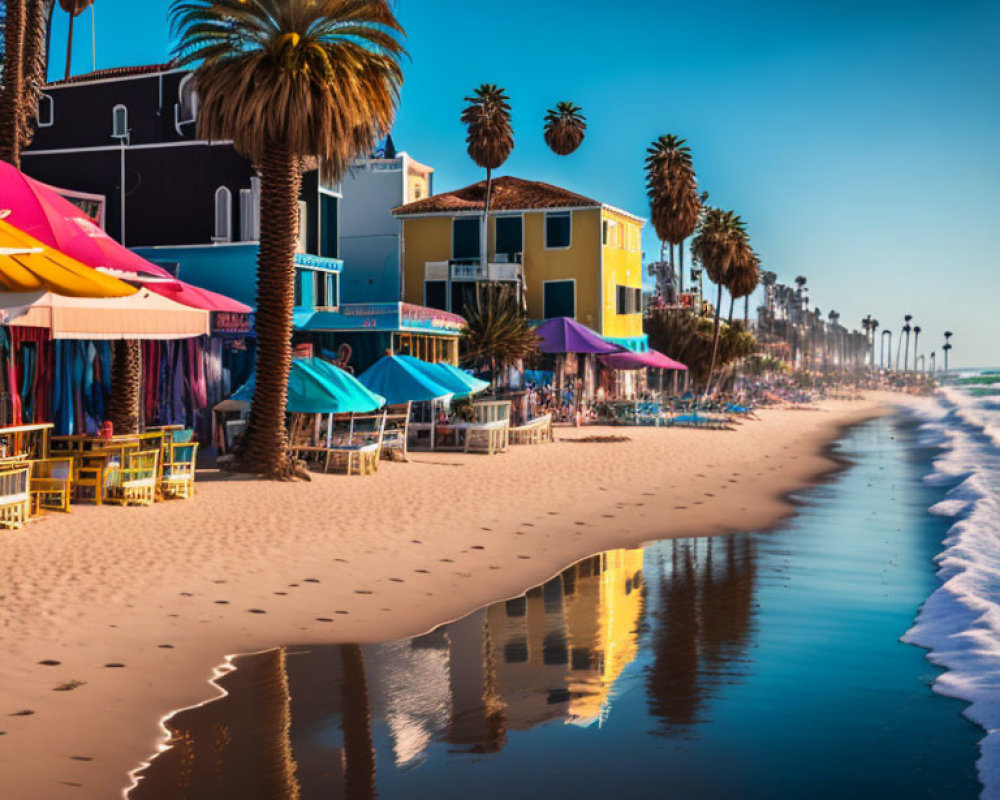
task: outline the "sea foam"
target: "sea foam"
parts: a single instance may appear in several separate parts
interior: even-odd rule
[[[1000,499],[1000,391],[984,395],[984,384],[976,383],[973,391],[960,385],[944,387],[934,398],[905,403],[907,410],[920,421],[919,442],[941,448],[926,483],[947,488],[946,497],[930,508],[931,513],[956,519],[936,559],[941,586],[925,601],[912,628],[905,635],[903,640],[927,648],[929,661],[946,669],[934,682],[935,691],[969,702],[964,714],[987,732],[980,743],[981,755],[977,763],[985,800],[1000,800]]]

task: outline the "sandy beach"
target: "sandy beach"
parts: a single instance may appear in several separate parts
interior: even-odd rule
[[[821,403],[812,410],[766,410],[734,432],[636,428],[558,428],[554,445],[514,448],[503,457],[415,453],[408,464],[388,463],[371,478],[316,475],[311,483],[269,483],[208,472],[201,476],[196,500],[129,509],[74,506],[70,516],[51,515],[19,532],[0,532],[0,777],[4,797],[20,800],[121,797],[128,773],[164,743],[157,720],[174,710],[212,698],[207,681],[226,655],[293,643],[372,642],[411,636],[538,583],[581,557],[612,547],[633,546],[652,539],[767,528],[794,510],[785,496],[836,467],[827,449],[843,428],[887,411],[890,399],[871,392],[863,401]],[[606,443],[573,440],[611,434],[628,436],[629,441]]]

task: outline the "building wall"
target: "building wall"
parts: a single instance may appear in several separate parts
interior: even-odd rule
[[[404,301],[424,306],[423,288],[425,272],[425,263],[429,261],[444,261],[451,258],[452,238],[452,221],[450,217],[443,216],[409,219],[402,220],[403,241]]]
[[[343,178],[343,191],[344,201],[341,208],[341,256],[345,263],[342,286],[345,302],[392,302],[400,299],[399,251],[401,224],[389,211],[403,202],[403,174],[401,164],[399,169],[375,170],[362,165],[356,168]]]
[[[255,242],[198,247],[151,247],[134,249],[139,255],[155,263],[180,265],[178,277],[182,280],[212,291],[218,292],[251,306],[256,306],[256,290],[255,281],[258,246]]]
[[[602,237],[604,223],[608,223],[609,232],[608,243],[602,246],[603,262],[603,272],[602,327],[599,331],[602,335],[617,338],[628,338],[639,337],[643,335],[641,306],[636,314],[621,315],[617,313],[617,287],[621,285],[641,291],[642,279],[641,223],[605,208],[602,212]]]

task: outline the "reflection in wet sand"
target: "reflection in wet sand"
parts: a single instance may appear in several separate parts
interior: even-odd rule
[[[754,572],[752,543],[744,536],[717,542],[676,542],[660,545],[652,558],[643,549],[610,551],[584,560],[524,596],[489,607],[413,640],[376,645],[301,646],[235,659],[236,670],[217,681],[227,696],[176,715],[167,723],[173,733],[171,748],[155,758],[130,796],[135,800],[293,800],[299,797],[365,799],[376,797],[377,760],[402,771],[419,767],[437,742],[453,753],[486,754],[503,751],[510,733],[555,723],[589,726],[607,719],[614,705],[614,687],[647,638],[653,655],[645,680],[650,710],[663,729],[685,728],[699,721],[706,698],[706,686],[743,652],[750,633]],[[383,728],[390,746],[377,751],[373,726]],[[643,563],[653,576],[648,596]]]

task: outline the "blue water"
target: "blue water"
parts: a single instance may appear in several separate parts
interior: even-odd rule
[[[178,745],[155,759],[132,798],[292,798],[352,798],[616,798],[634,795],[699,800],[786,798],[884,800],[888,798],[970,800],[981,794],[975,766],[982,731],[962,716],[965,703],[931,691],[942,670],[927,662],[925,650],[901,641],[923,601],[940,586],[932,563],[952,522],[928,512],[945,490],[923,482],[936,451],[919,446],[916,428],[883,419],[854,429],[840,444],[851,465],[828,482],[800,494],[798,514],[776,531],[698,540],[660,541],[640,550],[617,550],[586,560],[518,600],[497,604],[418,639],[381,645],[301,647],[237,660],[237,670],[219,681],[229,696],[173,718]]]

